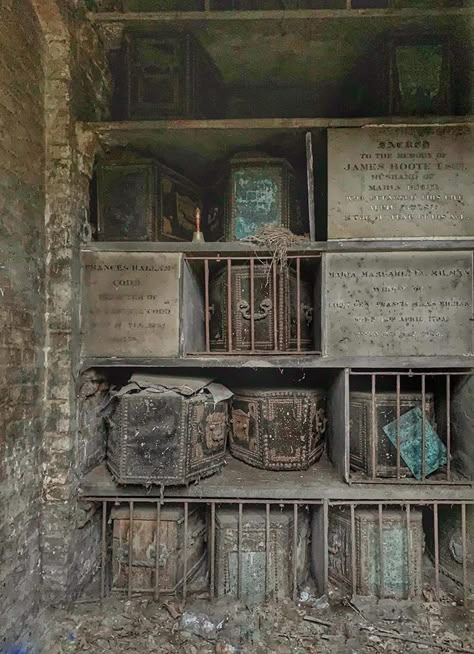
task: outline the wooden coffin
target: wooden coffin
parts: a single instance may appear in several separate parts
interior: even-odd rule
[[[254,300],[253,309],[255,342],[253,347],[257,351],[285,351],[297,349],[297,289],[296,272],[291,268],[279,271],[274,276],[271,265],[254,262]],[[252,315],[250,302],[251,296],[250,264],[238,264],[231,267],[231,304],[230,311],[232,326],[231,333],[232,343],[229,342],[228,325],[228,274],[227,269],[222,268],[212,276],[210,283],[210,331],[211,349],[217,351],[251,351],[251,321]],[[300,287],[300,302],[299,309],[301,336],[300,349],[311,350],[313,342],[313,317],[314,309],[312,281],[302,275]]]
[[[227,596],[240,599],[248,604],[259,604],[270,598],[279,599],[291,596],[293,591],[293,564],[294,522],[292,510],[274,510],[270,512],[268,554],[266,556],[266,513],[263,507],[242,511],[241,547],[239,552],[239,511],[235,508],[216,509],[216,596]],[[309,523],[307,513],[299,511],[297,525],[296,578],[297,586],[305,583],[308,572]]]
[[[355,545],[356,559],[355,564],[356,594],[400,599],[420,596],[423,584],[422,563],[424,540],[421,511],[411,511],[409,534],[407,528],[406,512],[395,510],[384,510],[382,526],[383,546],[379,544],[379,515],[377,509],[355,509]],[[329,579],[335,583],[351,588],[354,563],[351,556],[352,549],[351,534],[351,517],[349,509],[334,509],[329,512],[328,543],[328,567]],[[381,555],[383,551],[383,561],[381,566]]]
[[[284,159],[258,153],[246,153],[237,155],[230,160],[230,169],[226,192],[227,201],[225,221],[226,240],[232,241],[254,236],[263,225],[273,225],[287,228],[297,235],[309,232],[308,220],[303,218],[295,173],[290,164]]]
[[[112,399],[110,414],[108,418],[109,426],[107,456],[107,464],[118,484],[171,485],[183,485],[219,471],[224,464],[228,426],[228,406],[231,393],[224,386],[205,379],[172,377],[153,375],[133,375],[129,384],[118,391]]]
[[[124,241],[156,240],[161,241],[191,241],[194,230],[194,211],[196,207],[202,208],[203,200],[199,189],[189,180],[157,161],[136,156],[131,157],[125,155],[114,159],[106,160],[99,164],[97,174],[97,236],[99,240]],[[206,236],[212,240],[213,234],[207,231]]]
[[[396,427],[397,413],[397,397],[395,392],[377,392],[375,396],[375,410],[372,409],[372,392],[350,392],[350,467],[371,476],[374,468],[376,477],[397,477],[397,454],[396,445],[398,436]],[[415,426],[411,429],[403,426],[409,412],[417,408],[421,411],[422,403],[422,393],[405,393],[400,394],[400,425],[399,429],[400,449],[400,473],[402,477],[414,477],[412,469],[416,470],[418,477],[421,466],[422,448],[422,439]],[[428,425],[435,426],[434,395],[428,392],[425,396],[425,414],[426,418],[425,431],[425,473],[429,474],[446,462],[444,445],[433,437]],[[375,465],[373,468],[373,455],[375,451]]]
[[[126,119],[137,120],[149,120],[167,118],[181,119],[204,118],[216,118],[225,114],[225,95],[221,76],[212,60],[196,38],[190,34],[167,32],[156,34],[132,32],[125,35],[125,43],[124,54],[126,74],[124,93],[118,95],[116,99],[116,114]],[[126,116],[119,105],[119,99],[125,99]]]
[[[161,594],[174,594],[180,591],[183,584],[185,572],[184,549],[184,509],[166,506],[161,506],[158,537],[157,536],[157,507],[151,504],[135,504],[133,514],[132,547],[132,565],[130,570],[129,560],[130,544],[130,514],[128,506],[113,508],[111,514],[113,529],[112,562],[113,578],[112,589],[120,591],[128,589],[130,573],[133,592],[155,592],[158,571],[158,587]],[[190,508],[188,515],[186,580],[190,591],[194,588],[199,589],[207,572],[206,525],[205,515],[200,508]],[[157,565],[157,543],[159,543],[158,554],[158,568]]]
[[[305,470],[320,458],[324,448],[323,437],[327,422],[325,397],[323,391],[304,389],[260,389],[236,389],[232,401],[232,426],[230,434],[230,451],[233,456],[253,466],[269,470]]]

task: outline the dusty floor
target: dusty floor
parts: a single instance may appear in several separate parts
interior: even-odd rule
[[[331,599],[331,607],[321,601],[322,608],[288,602],[252,608],[233,602],[219,600],[211,606],[205,599],[188,600],[185,610],[176,602],[158,603],[141,598],[128,601],[112,597],[103,603],[79,604],[70,612],[57,611],[48,616],[49,640],[43,654],[87,653],[92,654],[295,654],[324,654],[429,653],[474,652],[474,612],[457,606],[446,595],[441,604],[433,602],[430,592],[426,590],[423,601],[418,604],[385,600],[378,603],[357,597],[351,602]]]

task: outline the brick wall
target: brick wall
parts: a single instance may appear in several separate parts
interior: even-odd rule
[[[0,3],[0,324],[0,652],[4,644],[28,632],[38,608],[40,577],[39,544],[39,516],[41,496],[41,470],[40,457],[43,374],[42,357],[44,312],[44,154],[42,34],[29,0]]]

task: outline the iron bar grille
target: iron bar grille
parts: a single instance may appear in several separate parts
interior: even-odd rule
[[[316,300],[319,281],[320,254],[307,255],[287,255],[285,264],[280,265],[274,256],[200,256],[186,255],[185,263],[192,271],[202,291],[203,331],[204,350],[185,352],[185,356],[259,355],[320,355],[320,317]]]
[[[434,484],[472,485],[472,473],[467,430],[458,420],[470,398],[458,401],[463,388],[472,381],[473,371],[388,371],[378,372],[349,370],[346,388],[349,395],[345,440],[349,469],[349,481],[356,483]]]
[[[328,593],[330,583],[336,580],[341,597],[368,593],[380,597],[417,598],[424,592],[434,593],[435,598],[464,603],[474,592],[472,520],[474,516],[474,501],[399,502],[315,500],[311,502],[213,499],[204,501],[148,498],[137,497],[124,499],[89,498],[101,507],[100,595],[102,599],[116,591],[130,597],[137,595],[153,596],[156,601],[165,596],[174,595],[184,600],[195,592],[207,593],[210,600],[229,592],[237,599],[242,599],[250,584],[256,589],[255,569],[246,581],[249,571],[246,556],[249,550],[248,521],[258,510],[260,519],[258,538],[261,550],[255,558],[261,574],[262,601],[279,599],[283,596],[298,600],[300,576],[306,572],[306,582],[311,574],[318,594]],[[167,512],[170,508],[179,513],[180,530],[175,552],[170,545]],[[126,520],[123,542],[117,545],[114,512],[119,507]],[[224,509],[233,516],[231,543],[222,536],[223,524],[221,514]],[[276,547],[275,519],[279,529],[284,526],[285,536]],[[200,564],[204,572],[197,586],[192,573]],[[175,572],[173,587],[166,583],[167,567]],[[301,546],[302,524],[308,524],[307,541]],[[205,529],[196,529],[196,510],[204,521]],[[143,528],[143,510],[150,528],[146,534]],[[302,547],[314,554],[306,559],[301,556]],[[196,550],[197,537],[204,543],[203,552]],[[277,587],[276,568],[284,572]],[[227,563],[231,558],[234,564],[230,574]],[[281,515],[287,515],[288,520],[282,524]],[[302,560],[307,570],[301,570]],[[233,581],[229,586],[229,573]]]

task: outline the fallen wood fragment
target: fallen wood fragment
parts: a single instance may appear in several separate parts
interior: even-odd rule
[[[303,620],[315,623],[328,627],[334,626],[330,622],[319,619],[312,616],[307,615],[305,616],[304,616]]]
[[[465,654],[474,654],[474,650],[454,646],[447,643],[435,643],[435,642],[412,638],[386,630],[373,627],[360,626],[361,630],[369,631],[374,634],[384,636],[389,639],[400,640],[412,644],[421,645],[433,648]]]

